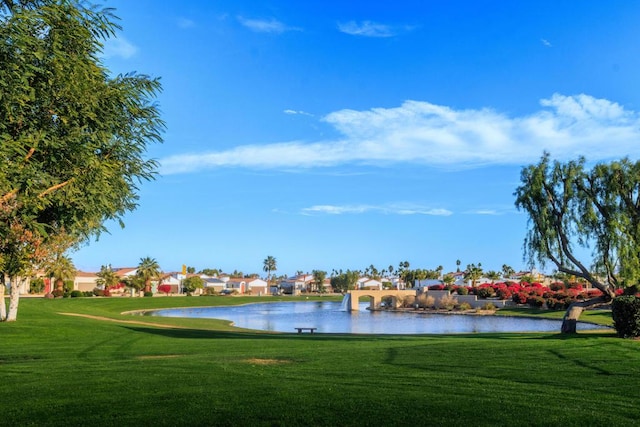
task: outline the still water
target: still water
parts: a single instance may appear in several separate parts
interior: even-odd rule
[[[560,330],[560,320],[532,319],[515,317],[436,314],[425,312],[409,313],[366,310],[370,303],[360,303],[360,312],[349,312],[342,310],[340,302],[315,302],[282,302],[249,304],[240,306],[222,307],[206,307],[158,310],[144,313],[151,316],[222,319],[231,321],[236,327],[258,330],[284,332],[294,332],[297,327],[317,327],[317,333],[391,334],[432,334],[510,332],[555,332]],[[579,322],[577,330],[603,329],[602,326]]]

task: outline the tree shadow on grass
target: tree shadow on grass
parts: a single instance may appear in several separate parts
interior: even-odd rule
[[[222,331],[178,328],[174,329],[170,328],[158,328],[138,326],[124,326],[123,324],[122,328],[136,332],[171,338],[184,339],[226,339],[277,340],[287,339],[306,340],[353,340],[357,335],[341,334],[336,334],[304,333],[300,334],[296,333],[275,333],[263,332],[241,331]],[[377,336],[370,336],[358,335],[358,339],[377,339]]]

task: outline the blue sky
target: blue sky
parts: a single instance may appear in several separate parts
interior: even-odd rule
[[[640,95],[636,79],[640,71],[640,2],[616,1],[272,1],[241,0],[161,2],[147,0],[106,2],[121,19],[123,31],[105,45],[104,62],[114,73],[137,72],[161,77],[164,89],[158,100],[167,128],[163,144],[151,147],[149,155],[161,163],[158,180],[141,185],[139,208],[125,217],[126,229],[107,223],[110,233],[71,254],[78,269],[95,272],[101,265],[136,266],[141,257],[155,257],[165,271],[179,270],[182,265],[261,273],[265,256],[276,256],[279,274],[338,269],[363,269],[372,264],[379,269],[407,260],[413,268],[455,270],[457,259],[464,265],[481,262],[486,271],[508,264],[517,270],[527,268],[521,253],[528,217],[514,208],[514,196],[522,166],[537,162],[545,149],[556,159],[567,160],[584,154],[589,161],[604,161],[627,156],[637,160],[640,150]]]

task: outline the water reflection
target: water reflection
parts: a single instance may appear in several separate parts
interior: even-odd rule
[[[234,325],[243,328],[268,331],[291,332],[298,327],[316,327],[318,333],[392,334],[439,334],[489,332],[555,332],[560,330],[561,321],[557,320],[493,316],[478,316],[435,314],[427,312],[412,313],[390,312],[372,312],[366,309],[370,303],[360,303],[360,312],[348,312],[341,310],[341,302],[331,302],[316,301],[312,302],[284,302],[262,303],[225,307],[206,307],[158,310],[145,314],[153,316],[222,319],[232,321]],[[603,329],[603,326],[579,323],[577,330]]]

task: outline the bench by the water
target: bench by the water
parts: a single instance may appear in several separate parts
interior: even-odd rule
[[[302,333],[303,331],[307,331],[313,334],[317,329],[318,328],[310,327],[297,327],[293,329],[296,329],[298,334]]]

